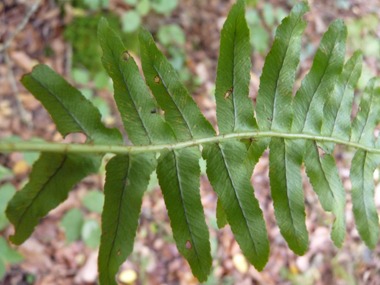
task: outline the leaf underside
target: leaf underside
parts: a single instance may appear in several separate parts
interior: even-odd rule
[[[222,29],[215,89],[217,126],[220,137],[216,143],[204,142],[217,134],[210,122],[205,119],[197,105],[181,82],[173,67],[157,47],[151,34],[142,28],[139,33],[143,79],[135,60],[104,18],[100,21],[98,29],[99,43],[103,50],[102,64],[113,81],[114,97],[130,142],[136,146],[146,146],[149,151],[117,154],[106,165],[105,202],[102,217],[102,232],[98,263],[100,285],[117,284],[115,278],[120,266],[132,251],[140,214],[143,196],[148,185],[151,173],[156,169],[178,251],[188,262],[194,275],[201,282],[206,281],[212,266],[210,238],[201,201],[199,161],[202,155],[207,164],[207,176],[218,197],[216,215],[218,228],[229,224],[246,259],[259,270],[264,269],[269,257],[269,241],[263,214],[250,181],[255,165],[269,146],[269,176],[275,216],[282,235],[294,253],[303,255],[309,248],[301,170],[302,164],[324,210],[334,213],[335,219],[330,236],[337,247],[341,247],[346,235],[345,208],[345,192],[333,154],[336,142],[346,142],[360,146],[353,157],[350,174],[353,211],[357,228],[366,245],[373,250],[379,239],[379,221],[374,198],[373,174],[380,161],[380,155],[370,150],[380,149],[380,140],[375,138],[374,131],[380,120],[380,78],[372,78],[366,87],[356,117],[351,121],[354,91],[362,71],[362,52],[358,51],[344,64],[347,29],[342,20],[333,22],[321,40],[310,70],[293,99],[293,89],[301,53],[302,36],[307,24],[302,18],[310,9],[306,1],[298,2],[278,27],[272,47],[266,58],[261,77],[255,112],[249,93],[251,58],[250,33],[245,16],[245,0],[238,0],[232,8]],[[66,199],[71,188],[88,174],[98,172],[103,155],[43,152],[33,167],[27,184],[8,204],[6,214],[17,230],[10,240],[19,245],[28,238],[41,218]],[[47,109],[62,136],[79,131],[87,136],[86,144],[123,145],[123,139],[119,130],[106,128],[101,122],[100,113],[82,94],[46,65],[39,65],[29,74],[23,77],[22,83]],[[223,135],[252,133],[252,137],[242,136],[240,140]],[[161,145],[159,156],[148,147]],[[295,136],[303,134],[303,140]]]

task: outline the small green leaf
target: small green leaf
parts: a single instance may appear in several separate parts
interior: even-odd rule
[[[64,231],[66,239],[66,245],[68,245],[75,241],[79,239],[81,235],[81,231],[83,224],[83,215],[80,209],[74,208],[65,213],[60,224]]]
[[[335,84],[336,80],[341,72],[343,67],[345,52],[345,45],[347,37],[347,29],[342,20],[338,19],[331,24],[328,30],[324,35],[314,58],[312,67],[310,71],[301,82],[301,86],[294,98],[293,104],[294,118],[292,128],[292,132],[304,132],[314,134],[320,134],[321,132],[323,117],[323,108],[326,101]]]
[[[175,142],[175,135],[170,125],[164,121],[158,112],[154,112],[157,108],[156,104],[149,92],[141,76],[138,68],[132,56],[129,54],[124,45],[114,31],[110,28],[106,19],[102,18],[99,24],[98,31],[99,42],[103,50],[102,62],[104,67],[109,75],[113,80],[115,93],[114,97],[120,113],[125,128],[129,138],[134,145],[142,145]]]
[[[116,144],[123,143],[122,135],[119,130],[115,128],[111,129],[106,128],[100,121],[100,113],[77,89],[72,86],[61,76],[45,65],[38,65],[33,69],[32,73],[24,76],[21,81],[24,86],[40,101],[49,112],[57,126],[57,128],[63,137],[70,133],[76,132],[80,132],[86,135],[89,142]]]
[[[82,199],[83,204],[88,211],[91,211],[97,213],[102,213],[103,209],[104,201],[104,196],[102,192],[96,191],[89,191]]]
[[[178,0],[153,0],[151,3],[153,9],[156,13],[163,14],[168,14],[178,6]]]
[[[211,251],[209,239],[209,232],[206,223],[200,196],[200,173],[199,160],[201,156],[198,146],[179,150],[172,150],[162,151],[158,161],[157,174],[164,198],[170,220],[174,238],[176,242],[178,250],[189,263],[194,276],[196,276],[200,282],[206,281],[211,269],[212,264]]]
[[[314,190],[317,194],[321,204],[324,210],[333,212],[336,218],[331,235],[335,245],[340,248],[346,235],[345,214],[345,206],[346,198],[344,186],[339,176],[337,167],[333,156],[325,154],[321,157],[318,152],[318,147],[315,141],[308,140],[306,143],[305,160],[306,171]]]
[[[104,71],[100,71],[95,75],[94,80],[95,88],[99,90],[104,88],[107,87],[109,80],[109,78],[106,72]]]
[[[0,262],[2,261],[13,264],[21,262],[24,258],[17,250],[10,248],[6,239],[1,236],[0,237]]]
[[[361,74],[362,66],[362,52],[356,51],[352,57],[347,61],[339,78],[336,83],[334,88],[327,101],[324,108],[324,115],[322,129],[322,135],[326,136],[330,136],[349,141],[351,130],[351,111],[354,94],[354,90]],[[335,143],[318,143],[318,145],[331,154],[335,146]]]
[[[266,2],[263,5],[263,16],[266,24],[270,27],[272,27],[274,25],[275,17],[273,7],[270,3]]]
[[[90,218],[84,221],[81,231],[81,236],[86,246],[87,246],[94,249],[98,248],[100,243],[101,231],[99,222],[96,219]]]
[[[150,9],[150,4],[149,0],[140,0],[136,7],[137,12],[142,16],[146,16],[149,13]]]
[[[101,243],[98,260],[99,270],[99,279],[101,284],[116,285],[115,276],[118,271],[120,266],[132,251],[141,209],[143,195],[148,185],[149,178],[156,165],[155,153],[146,153],[127,156],[123,155],[118,155],[112,158],[108,163],[106,167],[106,182],[104,187],[105,199],[104,210],[102,216],[102,230]]]
[[[85,69],[74,68],[72,71],[72,77],[75,82],[79,84],[84,85],[88,83],[89,83],[90,79],[90,75],[88,71],[84,70]]]
[[[215,131],[209,122],[205,118],[200,111],[197,105],[187,91],[180,81],[175,71],[161,51],[159,51],[151,35],[148,31],[141,29],[139,35],[141,50],[142,64],[145,78],[149,87],[156,98],[159,105],[165,112],[165,119],[170,123],[174,130],[179,141],[184,140],[208,137],[215,135]]]
[[[14,195],[16,193],[16,189],[15,188],[12,184],[8,183],[3,185],[0,188],[0,231],[4,229],[9,223],[9,222],[5,214],[5,211],[8,203]]]
[[[299,62],[301,50],[301,38],[307,23],[302,21],[303,14],[310,10],[306,2],[299,2],[292,10],[290,14],[277,29],[276,36],[270,52],[267,56],[260,81],[260,87],[258,95],[256,108],[257,118],[260,130],[289,131],[293,120],[292,100],[293,86],[295,79],[295,73]]]
[[[263,215],[256,197],[245,167],[243,163],[247,152],[246,147],[242,142],[235,140],[229,140],[215,144],[209,144],[205,145],[202,153],[207,162],[207,175],[214,190],[217,194],[222,203],[228,222],[243,253],[249,261],[258,270],[262,270],[267,262],[269,254],[269,242]]]
[[[272,137],[269,147],[270,151],[269,158],[269,172],[271,191],[271,195],[273,200],[276,219],[282,235],[287,242],[291,250],[298,255],[302,255],[307,251],[308,245],[308,233],[306,228],[305,219],[306,215],[305,210],[301,172],[301,168],[304,150],[305,140],[294,140]]]
[[[255,51],[264,54],[262,53],[266,52],[269,45],[269,36],[267,30],[263,27],[259,25],[252,25],[250,28],[250,43]]]
[[[374,199],[374,186],[373,175],[374,171],[380,163],[380,155],[376,154],[372,154],[360,149],[356,153],[352,161],[351,166],[350,176],[352,188],[351,194],[356,227],[365,243],[370,249],[374,249],[378,243],[379,239],[379,220]]]
[[[380,88],[379,86],[380,78],[375,77],[370,80],[367,85],[365,89],[363,98],[360,103],[359,109],[357,115],[353,121],[352,126],[351,141],[359,142],[360,144],[368,146],[373,147],[375,138],[373,132],[375,128],[380,122]]]
[[[141,20],[140,16],[138,12],[134,10],[130,10],[126,12],[125,12],[122,18],[122,30],[127,33],[131,33],[137,31],[140,25],[141,21]]]
[[[103,121],[107,116],[109,116],[111,113],[111,111],[109,106],[108,105],[107,101],[101,97],[97,97],[92,100],[93,105],[98,109],[101,115]]]
[[[225,134],[233,132],[240,132],[257,130],[257,124],[254,115],[252,100],[248,98],[250,77],[251,59],[250,60],[251,49],[249,39],[249,29],[245,17],[245,4],[243,0],[239,0],[231,9],[222,30],[217,72],[215,97],[217,105],[217,116],[219,131],[220,134]]]
[[[4,166],[0,165],[0,181],[4,180],[5,179],[11,179],[13,176],[13,171],[10,169]]]
[[[91,173],[96,173],[100,167],[101,161],[101,157],[87,154],[71,154],[49,153],[42,153],[39,159],[34,165],[29,177],[29,181],[22,190],[18,192],[9,203],[6,212],[8,219],[15,227],[16,233],[9,238],[13,243],[18,245],[24,242],[30,235],[33,232],[34,228],[39,222],[49,211],[57,206],[67,198],[69,192],[75,184]]]
[[[165,46],[175,45],[176,44],[181,45],[185,44],[185,36],[184,32],[180,26],[175,24],[169,24],[171,25],[166,25],[162,26],[158,29],[157,36],[158,39],[161,44]]]

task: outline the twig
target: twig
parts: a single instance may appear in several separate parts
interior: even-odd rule
[[[16,29],[0,48],[0,53],[8,49],[11,44],[11,43],[18,33],[25,27],[28,22],[30,18],[34,13],[37,9],[39,5],[42,0],[36,0],[36,2],[30,6],[30,8],[27,12],[23,20],[18,26]]]
[[[33,125],[32,121],[28,118],[26,110],[24,108],[22,102],[21,104],[21,99],[19,95],[19,90],[17,86],[16,82],[12,69],[12,63],[6,51],[4,54],[6,65],[7,63],[8,71],[8,75],[11,86],[16,98],[16,102],[21,120],[24,123],[31,129]]]

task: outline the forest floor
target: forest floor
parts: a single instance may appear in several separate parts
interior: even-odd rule
[[[274,216],[273,202],[270,196],[268,156],[267,150],[256,166],[251,180],[266,221],[271,247],[269,262],[261,273],[246,262],[229,226],[219,230],[216,225],[216,196],[206,176],[202,174],[200,191],[209,228],[214,261],[209,284],[380,284],[380,244],[371,252],[360,238],[356,229],[352,211],[349,172],[353,151],[338,146],[334,153],[347,196],[346,215],[347,235],[342,248],[336,248],[329,237],[334,218],[332,214],[323,211],[305,173],[302,169],[306,209],[306,223],[309,234],[309,251],[303,256],[297,256],[289,248],[281,235]],[[7,40],[12,36],[36,0],[1,0],[0,5],[0,139],[9,136],[17,136],[25,140],[37,138],[55,142],[81,142],[81,136],[71,135],[63,139],[45,109],[20,83],[20,79],[38,63],[47,64],[72,83],[78,85],[72,77],[71,66],[74,57],[72,45],[64,37],[65,28],[79,13],[70,1],[43,0],[20,32],[7,45]],[[30,238],[16,249],[24,256],[24,261],[11,265],[7,264],[7,272],[0,284],[39,284],[97,284],[97,250],[90,247],[81,239],[66,245],[65,233],[61,225],[61,221],[66,212],[74,208],[80,209],[85,217],[100,221],[100,214],[89,210],[84,206],[83,199],[90,191],[102,191],[104,182],[104,170],[79,182],[70,193],[68,200],[52,211],[41,221]],[[216,126],[216,106],[213,94],[219,48],[220,31],[233,1],[219,0],[184,0],[179,2],[177,8],[168,15],[153,15],[143,18],[142,22],[154,33],[159,25],[177,23],[183,30],[187,41],[183,46],[186,55],[185,66],[192,76],[198,76],[201,82],[191,86],[191,93],[206,117]],[[172,235],[166,208],[159,187],[153,184],[144,197],[140,221],[133,252],[120,270],[131,270],[137,274],[136,284],[198,284],[184,258],[178,253]],[[363,79],[380,75],[380,23],[369,19],[380,19],[380,6],[377,0],[355,0],[323,1],[308,1],[312,10],[303,17],[309,23],[305,31],[301,61],[297,76],[295,91],[309,69],[320,40],[330,24],[337,18],[342,18],[349,26],[347,55],[352,55],[356,47],[365,49]],[[10,170],[10,175],[1,176],[0,184],[11,183],[18,191],[26,183],[30,169],[30,162],[22,153],[0,154],[0,165]],[[89,89],[108,104],[110,111],[105,122],[109,126],[123,127],[110,92],[105,88],[96,88],[94,81],[90,80],[79,86]],[[255,103],[266,52],[253,51],[250,96]],[[258,1],[256,9],[263,16],[264,2],[270,3],[274,10],[280,7],[288,13],[295,1]],[[115,11],[119,15],[132,8],[122,0],[109,0],[108,9]],[[0,236],[7,238],[14,232],[13,226],[9,225],[0,232]],[[263,26],[270,36],[268,43],[272,42],[274,29],[263,20]],[[380,190],[375,193],[376,206],[380,211]],[[375,189],[380,188],[378,170],[375,174]],[[376,52],[376,40],[366,40],[369,36],[378,40],[379,52]],[[363,88],[359,85],[356,95],[360,98]],[[1,46],[6,43],[6,50],[1,52]],[[84,11],[86,17],[92,17],[91,13]],[[359,100],[354,100],[354,111]]]

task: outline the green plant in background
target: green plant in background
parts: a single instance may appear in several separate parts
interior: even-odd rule
[[[206,161],[208,178],[218,196],[217,213],[218,227],[229,224],[244,255],[258,270],[262,270],[269,259],[269,242],[264,219],[250,180],[255,165],[269,145],[270,184],[276,218],[282,235],[294,253],[302,256],[308,249],[308,238],[301,172],[301,166],[305,162],[306,172],[323,208],[336,216],[330,237],[338,248],[345,239],[345,192],[333,155],[335,145],[340,144],[358,149],[352,161],[351,175],[353,211],[358,231],[368,247],[373,249],[379,240],[379,223],[374,200],[373,172],[380,162],[380,139],[375,140],[373,132],[380,121],[380,90],[378,77],[371,79],[367,85],[356,116],[352,123],[350,119],[355,86],[360,76],[362,67],[362,54],[359,50],[344,64],[347,29],[342,20],[334,21],[322,38],[310,71],[303,80],[294,98],[292,92],[301,52],[301,37],[307,24],[301,18],[309,9],[307,2],[298,3],[278,28],[273,45],[267,56],[261,77],[255,116],[253,106],[248,98],[251,66],[249,29],[245,17],[245,2],[240,0],[232,8],[222,30],[215,92],[219,136],[205,118],[181,82],[173,67],[156,45],[151,34],[142,28],[139,33],[142,66],[146,82],[156,99],[150,96],[134,59],[105,18],[100,21],[98,29],[99,42],[103,50],[102,64],[113,81],[114,97],[129,139],[134,146],[125,146],[119,130],[106,128],[101,122],[99,111],[77,90],[46,65],[37,66],[32,73],[23,77],[22,83],[47,109],[62,136],[77,132],[85,133],[87,140],[85,144],[36,143],[26,142],[0,142],[0,151],[43,151],[30,173],[30,182],[9,201],[6,213],[16,230],[10,241],[19,245],[28,238],[41,218],[65,199],[74,185],[90,173],[98,172],[104,153],[116,154],[106,165],[105,200],[102,215],[102,230],[99,257],[99,278],[101,284],[116,284],[115,276],[120,266],[132,251],[144,192],[155,169],[168,211],[174,239],[180,252],[188,261],[194,275],[202,282],[206,280],[211,270],[212,260],[209,236],[199,192],[200,166],[201,155]],[[90,233],[96,223],[83,230],[80,214],[76,213],[77,229]],[[163,118],[157,111],[158,105],[165,113]],[[319,149],[324,150],[324,155],[319,156]]]
[[[23,259],[23,257],[17,250],[10,248],[6,239],[1,236],[0,237],[0,280],[5,276],[6,270],[6,263],[13,264],[21,262]]]
[[[100,224],[96,219],[90,218],[85,219],[81,210],[77,208],[74,208],[66,212],[61,222],[61,226],[64,230],[66,238],[66,243],[67,245],[81,238],[86,246],[93,248],[98,248],[100,240],[101,230]],[[90,212],[98,213],[102,213],[104,202],[104,196],[102,192],[94,190],[87,193],[82,199],[82,203],[86,210]]]
[[[281,22],[287,15],[286,11],[280,7],[274,8],[269,2],[265,2],[261,11],[261,16],[256,8],[257,4],[255,0],[250,5],[248,2],[248,8],[246,12],[246,17],[248,25],[250,29],[250,41],[252,46],[254,50],[262,54],[266,52],[269,47],[270,35],[265,27],[263,23],[273,32],[275,31],[275,23],[280,24]]]

